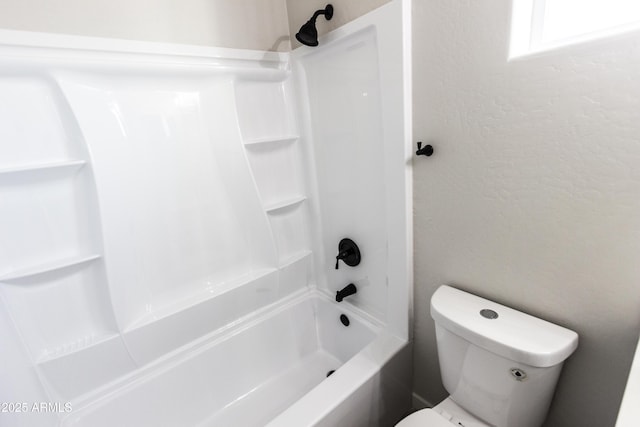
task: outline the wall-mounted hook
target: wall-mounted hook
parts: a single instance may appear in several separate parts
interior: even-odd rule
[[[430,156],[433,154],[434,150],[432,146],[428,144],[423,147],[422,146],[422,142],[417,142],[417,148],[416,155],[421,155]]]

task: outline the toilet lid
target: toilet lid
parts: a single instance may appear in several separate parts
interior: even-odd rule
[[[413,413],[402,420],[395,427],[451,427],[454,425],[448,421],[437,412],[431,409],[424,409]]]

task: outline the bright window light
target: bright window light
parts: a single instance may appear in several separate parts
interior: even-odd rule
[[[518,56],[559,46],[607,36],[640,27],[640,0],[513,0],[513,6],[511,57]]]
[[[593,32],[600,31],[635,23],[640,21],[640,1],[636,0],[537,0],[544,6],[544,15],[542,25],[542,41],[547,42],[565,39]]]

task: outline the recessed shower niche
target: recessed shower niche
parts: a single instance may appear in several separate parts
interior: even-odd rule
[[[49,81],[39,78],[23,78],[4,75],[0,81],[0,115],[4,118],[0,122],[0,170],[4,171],[40,165],[57,164],[79,159],[80,150],[75,141],[69,139],[69,125],[59,113],[61,101],[54,86]]]
[[[271,139],[277,140],[297,134],[292,107],[292,90],[289,72],[283,71],[282,72],[258,78],[241,78],[236,81],[235,88],[237,108],[241,132],[245,142],[259,142]]]
[[[66,262],[72,258],[95,253],[98,247],[91,242],[87,194],[90,188],[85,185],[90,178],[86,170],[86,160],[81,145],[71,123],[65,123],[59,111],[63,102],[54,86],[40,79],[22,79],[6,78],[0,80],[0,112],[4,118],[0,123],[0,234],[0,278],[18,277],[59,262]]]
[[[311,266],[311,246],[308,225],[307,191],[304,171],[300,168],[303,163],[292,104],[294,106],[289,72],[284,72],[267,79],[254,80],[240,79],[236,82],[236,103],[241,132],[247,157],[264,210],[267,214],[278,253],[278,266],[281,270],[279,290],[281,296],[285,291],[292,292],[307,285]]]
[[[301,161],[298,150],[297,139],[292,137],[284,139],[276,139],[260,143],[246,144],[247,154],[251,167],[265,210],[274,211],[289,204],[297,203],[303,197],[305,193],[300,166]]]
[[[67,397],[78,394],[77,384],[64,378],[56,379],[48,375],[47,367],[118,336],[118,329],[112,313],[103,264],[103,254],[93,174],[86,147],[68,106],[57,85],[50,79],[33,77],[20,79],[0,76],[0,112],[6,120],[0,121],[0,264],[0,296],[33,361],[40,367],[54,390]],[[79,367],[78,374],[83,376],[86,387],[95,386],[92,375]]]

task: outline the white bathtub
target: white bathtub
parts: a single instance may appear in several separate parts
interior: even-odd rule
[[[14,427],[107,426],[161,427],[222,426],[391,426],[407,412],[411,400],[410,321],[412,279],[410,83],[410,3],[405,0],[392,1],[326,35],[317,49],[301,47],[290,54],[112,40],[0,30],[0,163],[0,340],[2,344],[0,402],[12,403],[14,409],[45,407],[47,411],[0,413],[0,424]],[[363,260],[359,266],[334,268],[338,242],[345,237],[356,239]],[[359,292],[338,305],[333,299],[335,292],[353,282]],[[338,317],[348,314],[351,326],[343,327]]]
[[[190,347],[168,356],[102,390],[79,405],[60,424],[65,427],[94,427],[195,426],[202,427],[225,426],[303,426],[320,425],[361,426],[388,425],[399,418],[409,402],[409,379],[401,377],[409,357],[407,342],[382,332],[381,326],[363,318],[348,308],[334,303],[318,292],[310,291],[257,316],[241,320],[224,331],[207,336]],[[346,328],[340,321],[340,314],[348,315],[350,323]],[[385,390],[391,400],[395,396],[397,403],[381,402]],[[326,377],[330,370],[337,370],[332,376]]]

